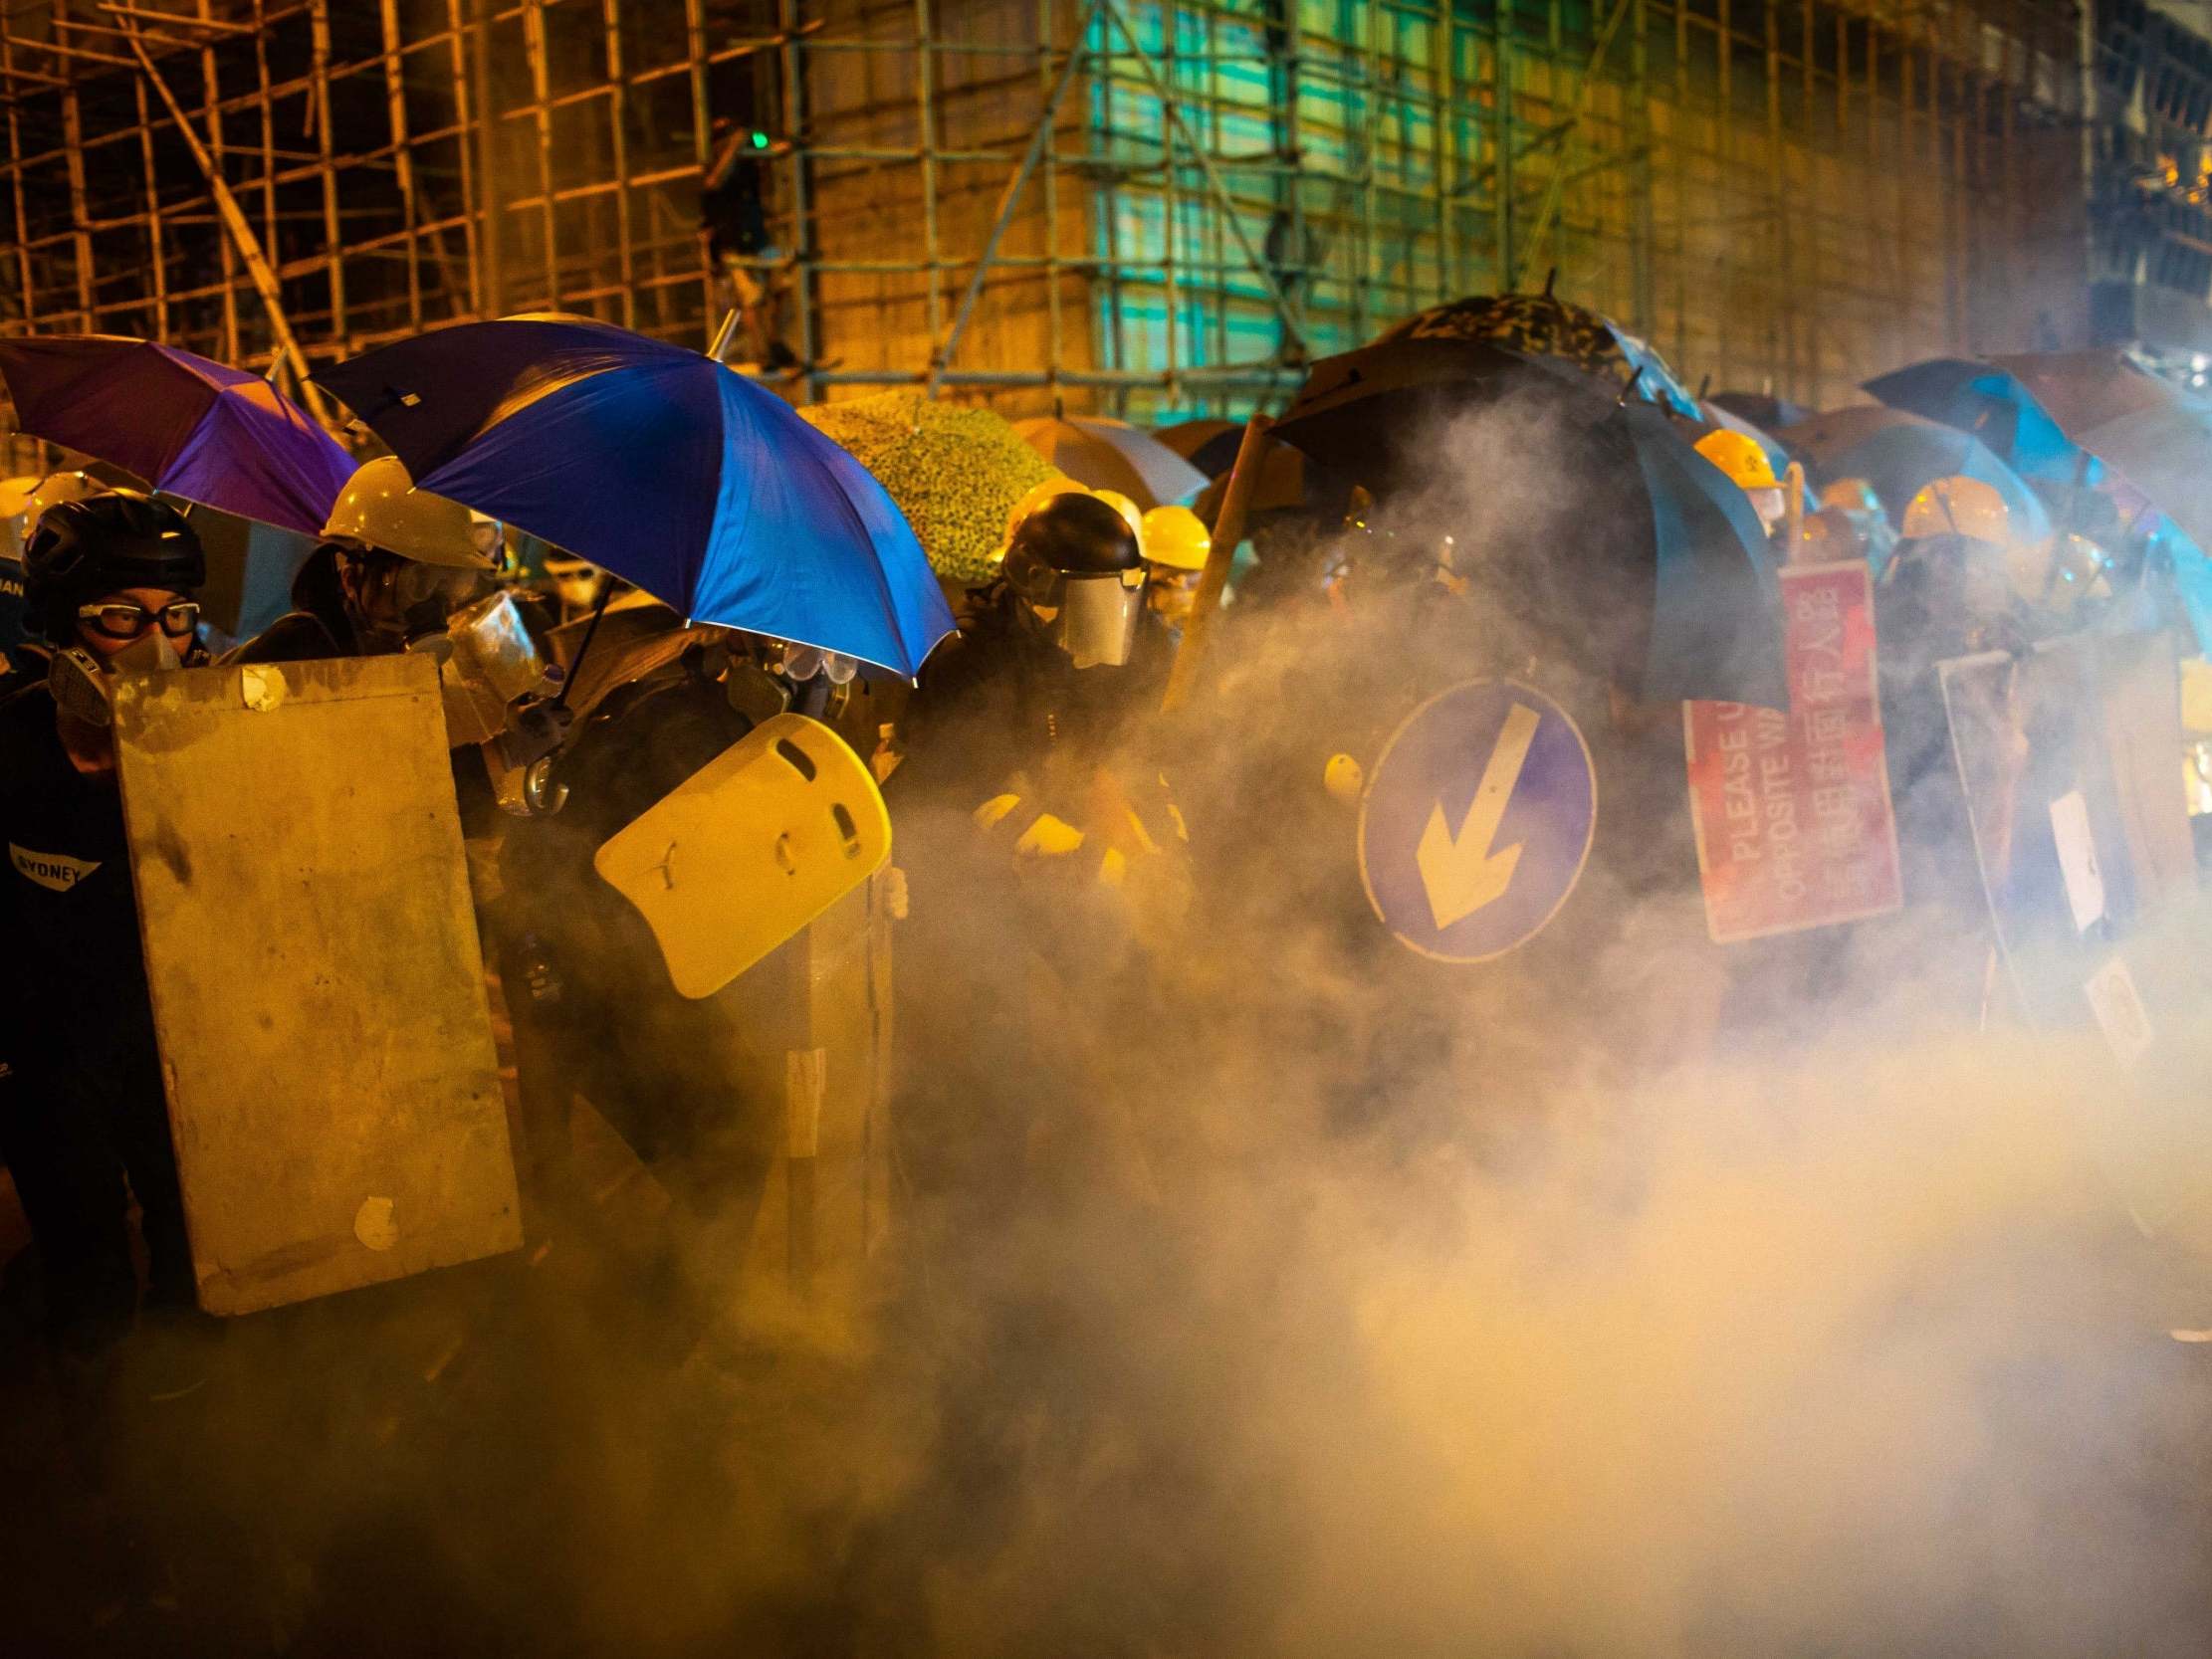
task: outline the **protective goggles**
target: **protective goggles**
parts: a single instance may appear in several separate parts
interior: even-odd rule
[[[487,592],[492,584],[488,572],[432,565],[411,561],[400,561],[388,567],[380,582],[400,611],[410,611],[426,603],[438,603],[456,609]]]
[[[134,640],[156,624],[164,633],[174,638],[190,637],[198,628],[202,607],[197,601],[179,600],[155,610],[128,600],[111,600],[80,606],[76,614],[80,622],[102,637],[117,640]]]

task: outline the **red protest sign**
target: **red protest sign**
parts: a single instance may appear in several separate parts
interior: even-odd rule
[[[1880,714],[1871,574],[1865,563],[1855,561],[1790,567],[1781,572],[1785,660],[1791,700],[1789,713],[1741,705],[1705,702],[1684,704],[1688,787],[1710,936],[1719,944],[1843,923],[1892,911],[1902,905],[1901,880]]]

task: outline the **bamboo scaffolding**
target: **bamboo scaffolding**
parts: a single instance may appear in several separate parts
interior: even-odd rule
[[[1979,323],[1978,262],[2034,219],[2026,144],[2079,112],[2052,101],[2072,39],[2063,9],[2026,0],[1941,0],[1913,8],[1614,0],[1589,10],[1399,0],[1314,8],[1269,0],[382,0],[355,8],[314,0],[54,0],[50,17],[0,16],[14,253],[0,326],[138,327],[235,361],[267,362],[278,348],[237,244],[177,156],[184,121],[252,228],[304,362],[528,302],[576,309],[700,344],[726,309],[701,236],[701,193],[723,127],[753,126],[768,247],[727,262],[755,283],[796,365],[776,382],[805,398],[868,385],[925,385],[1036,404],[1068,389],[1141,415],[1281,395],[1303,362],[1480,281],[1535,287],[1555,264],[1560,294],[1600,304],[1670,346],[1680,368],[1820,402],[1880,354],[1968,348]],[[172,120],[136,73],[133,39],[190,105]]]

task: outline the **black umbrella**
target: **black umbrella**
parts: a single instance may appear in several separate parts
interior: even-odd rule
[[[1518,392],[1541,396],[1562,410],[1597,419],[1612,405],[1595,378],[1560,358],[1530,354],[1487,341],[1404,335],[1317,361],[1273,433],[1323,467],[1349,475],[1377,491],[1422,482],[1433,462],[1409,446],[1408,436],[1480,402]]]
[[[1409,339],[1450,339],[1491,343],[1525,354],[1559,359],[1603,380],[1617,393],[1625,387],[1645,400],[1669,406],[1688,418],[1698,418],[1697,404],[1654,347],[1602,313],[1556,298],[1549,277],[1542,293],[1467,297],[1429,308],[1389,329],[1372,343],[1380,344]]]
[[[1507,405],[1556,424],[1558,452],[1545,479],[1499,478],[1499,490],[1572,491],[1588,532],[1555,547],[1512,549],[1500,564],[1573,596],[1583,628],[1607,641],[1608,672],[1652,702],[1705,699],[1787,707],[1780,656],[1777,590],[1764,532],[1742,492],[1693,449],[1694,433],[1664,411],[1552,357],[1534,357],[1484,341],[1401,337],[1318,362],[1275,431],[1315,462],[1359,480],[1381,497],[1415,497],[1475,457],[1439,455],[1449,418],[1485,406]]]

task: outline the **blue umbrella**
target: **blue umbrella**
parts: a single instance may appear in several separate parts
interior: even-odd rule
[[[1642,692],[1645,702],[1659,703],[1716,698],[1786,709],[1789,700],[1780,649],[1780,590],[1766,553],[1768,536],[1741,489],[1685,442],[1662,407],[1633,402],[1617,412],[1652,504],[1657,566],[1651,637]]]
[[[1903,511],[1915,492],[1938,477],[1963,476],[1980,480],[1996,489],[2011,515],[2014,533],[2026,540],[2041,540],[2053,533],[2048,512],[2034,492],[1983,444],[1968,433],[1908,413],[1876,404],[1831,411],[1775,434],[1824,483],[1843,478],[1862,478],[1874,487],[1893,524],[1901,525]]]
[[[1962,358],[1936,358],[1917,363],[1865,382],[1863,387],[1886,406],[1915,414],[1972,435],[2020,476],[2072,488],[2098,483],[2102,468],[2073,440],[2030,389],[2013,373],[1992,363]]]
[[[1609,320],[1608,325],[1621,352],[1632,370],[1632,382],[1646,399],[1690,419],[1700,418],[1700,410],[1696,401],[1654,346]]]
[[[918,540],[881,485],[846,451],[808,425],[788,405],[708,356],[586,318],[538,313],[449,327],[376,349],[314,377],[352,407],[401,460],[419,488],[455,499],[619,574],[693,619],[834,651],[910,677],[955,623]]]

